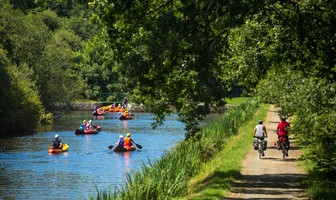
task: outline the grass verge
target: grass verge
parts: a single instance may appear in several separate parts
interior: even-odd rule
[[[239,129],[239,134],[235,136],[232,136],[228,143],[225,145],[224,149],[209,162],[202,166],[200,173],[189,181],[188,187],[188,191],[187,196],[183,199],[194,199],[192,200],[201,199],[217,199],[222,197],[226,197],[228,193],[231,189],[234,183],[234,180],[241,176],[240,172],[242,168],[242,162],[251,148],[252,137],[252,133],[255,127],[256,123],[260,118],[266,121],[267,117],[267,112],[270,105],[262,105],[258,110],[255,115],[255,116]]]

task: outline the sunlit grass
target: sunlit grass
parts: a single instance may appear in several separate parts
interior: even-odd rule
[[[236,97],[232,98],[231,99],[229,98],[225,99],[227,103],[227,104],[234,105],[239,105],[245,102],[249,99],[251,98],[249,97]]]
[[[202,166],[201,171],[198,175],[194,177],[189,181],[188,188],[188,193],[185,199],[216,199],[225,197],[232,187],[235,179],[241,176],[240,172],[242,168],[242,162],[251,148],[252,137],[252,133],[255,126],[256,122],[260,119],[266,120],[268,111],[269,105],[263,105],[258,111],[254,117],[245,124],[239,129],[239,134],[230,138],[229,142],[225,145],[224,149],[217,154],[211,161]]]

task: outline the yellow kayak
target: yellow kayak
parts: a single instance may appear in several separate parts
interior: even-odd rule
[[[62,149],[57,149],[53,148],[50,146],[49,145],[48,153],[58,153],[67,152],[69,147],[67,144],[63,144],[63,145]]]

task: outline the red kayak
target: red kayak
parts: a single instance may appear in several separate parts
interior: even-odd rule
[[[76,135],[81,134],[97,134],[99,130],[100,132],[101,128],[100,126],[96,126],[95,129],[86,130],[82,131],[78,129],[75,130],[75,133]]]
[[[136,147],[134,146],[127,147],[129,146],[121,147],[118,146],[114,148],[113,151],[116,152],[121,152],[132,151],[136,150]]]
[[[129,120],[133,119],[131,115],[125,115],[127,116],[121,115],[120,114],[119,120]]]

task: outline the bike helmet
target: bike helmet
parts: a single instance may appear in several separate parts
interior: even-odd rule
[[[55,139],[58,139],[59,137],[59,135],[57,133],[55,136]]]
[[[263,121],[261,120],[258,121],[259,124],[263,124]]]
[[[132,135],[129,133],[127,133],[127,137],[130,137]]]
[[[123,135],[120,135],[119,138],[122,139],[123,137]]]

